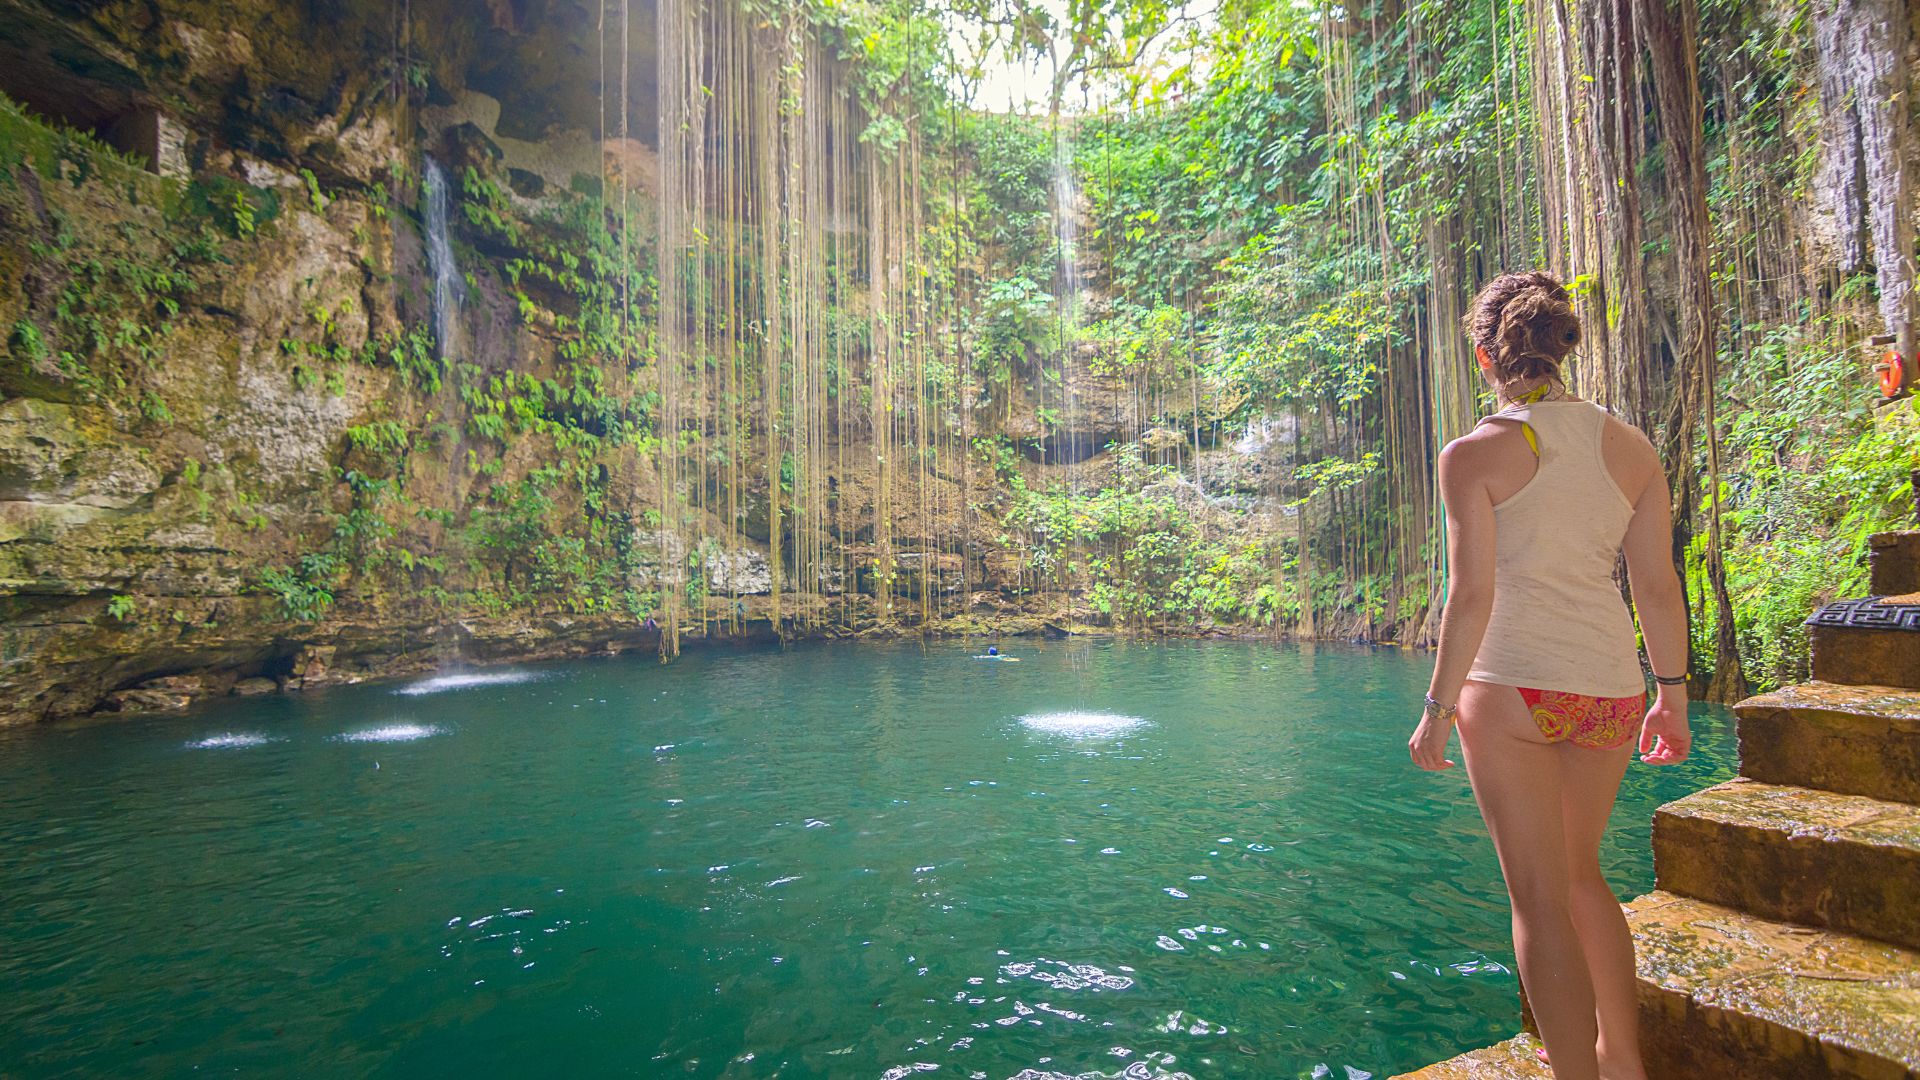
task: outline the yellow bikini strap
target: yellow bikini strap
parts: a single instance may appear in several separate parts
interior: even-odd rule
[[[1531,405],[1543,399],[1552,388],[1551,383],[1545,383],[1516,399],[1514,405]],[[1536,458],[1540,456],[1538,441],[1535,431],[1529,423],[1523,420],[1519,422],[1524,436]]]

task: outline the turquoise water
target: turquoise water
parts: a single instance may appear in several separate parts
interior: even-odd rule
[[[978,662],[967,645],[835,645],[689,654],[669,667],[639,656],[482,674],[487,681],[380,685],[225,703],[183,717],[11,732],[0,738],[0,1076],[232,1073],[293,1076],[1051,1077],[1056,1076],[1381,1077],[1510,1034],[1518,1019],[1504,892],[1463,773],[1420,774],[1403,750],[1432,658],[1326,646],[1018,642],[1019,663]],[[1623,896],[1649,888],[1648,819],[1656,804],[1731,774],[1735,749],[1727,713],[1700,709],[1696,761],[1679,769],[1632,768],[1605,855]]]

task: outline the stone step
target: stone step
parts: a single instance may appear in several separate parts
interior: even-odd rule
[[[1656,890],[1624,906],[1635,944],[1643,1055],[1650,1080],[1920,1080],[1920,952],[1873,939],[1767,919],[1705,901]],[[1523,1032],[1516,1038],[1403,1075],[1395,1080],[1542,1080],[1553,1075],[1533,1057],[1538,1037]]]
[[[1552,1070],[1538,1060],[1535,1051],[1541,1044],[1535,1035],[1522,1033],[1511,1039],[1494,1046],[1469,1052],[1411,1073],[1402,1074],[1392,1080],[1552,1080]]]
[[[1811,682],[1748,698],[1737,705],[1741,774],[1768,783],[1790,784],[1907,803],[1920,803],[1920,692],[1889,686]]]
[[[1780,1079],[1920,1080],[1920,952],[1872,939],[1773,921],[1704,901],[1657,890],[1626,905],[1627,918],[1634,935],[1640,988],[1643,1054],[1652,1080]]]
[[[1920,593],[1839,601],[1822,607],[1807,620],[1813,678],[1832,683],[1920,688]]]
[[[1868,559],[1870,571],[1870,591],[1876,595],[1899,595],[1920,592],[1920,531],[1909,530],[1875,534],[1868,538]]]
[[[1658,889],[1739,908],[1767,918],[1836,929],[1920,948],[1920,806],[1739,778],[1662,806],[1653,817],[1653,840]]]

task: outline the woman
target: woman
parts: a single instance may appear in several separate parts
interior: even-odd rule
[[[1441,451],[1438,471],[1449,533],[1450,577],[1437,661],[1422,717],[1408,744],[1412,758],[1424,770],[1452,768],[1444,753],[1457,719],[1469,779],[1496,848],[1511,899],[1515,950],[1529,1000],[1559,1080],[1646,1080],[1638,1045],[1633,946],[1621,909],[1599,867],[1598,848],[1637,736],[1643,762],[1664,766],[1685,760],[1690,742],[1686,709],[1686,627],[1680,585],[1673,566],[1668,495],[1657,453],[1643,433],[1567,392],[1560,367],[1581,336],[1565,287],[1546,272],[1501,275],[1479,292],[1465,321],[1483,373],[1498,395],[1499,411]],[[1623,549],[1658,694],[1643,716],[1645,685],[1631,617],[1612,576]]]

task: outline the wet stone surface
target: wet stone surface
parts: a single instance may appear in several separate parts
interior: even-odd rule
[[[1770,918],[1830,927],[1920,947],[1920,812],[1920,806],[1737,779],[1664,806],[1655,816],[1654,843],[1660,888],[1733,906]]]
[[[1523,1033],[1495,1046],[1477,1050],[1393,1079],[1398,1080],[1536,1080],[1551,1080],[1553,1072],[1537,1058],[1535,1051],[1542,1045],[1534,1035]]]
[[[1889,686],[1861,686],[1814,682],[1752,697],[1737,706],[1743,775],[1767,782],[1798,785],[1911,803],[1920,802],[1920,693]]]
[[[1906,1077],[1920,1075],[1920,952],[1845,934],[1771,922],[1718,905],[1656,892],[1627,905],[1628,920],[1635,936],[1642,1000],[1643,1037],[1651,1075],[1681,1077],[1746,1076]]]

